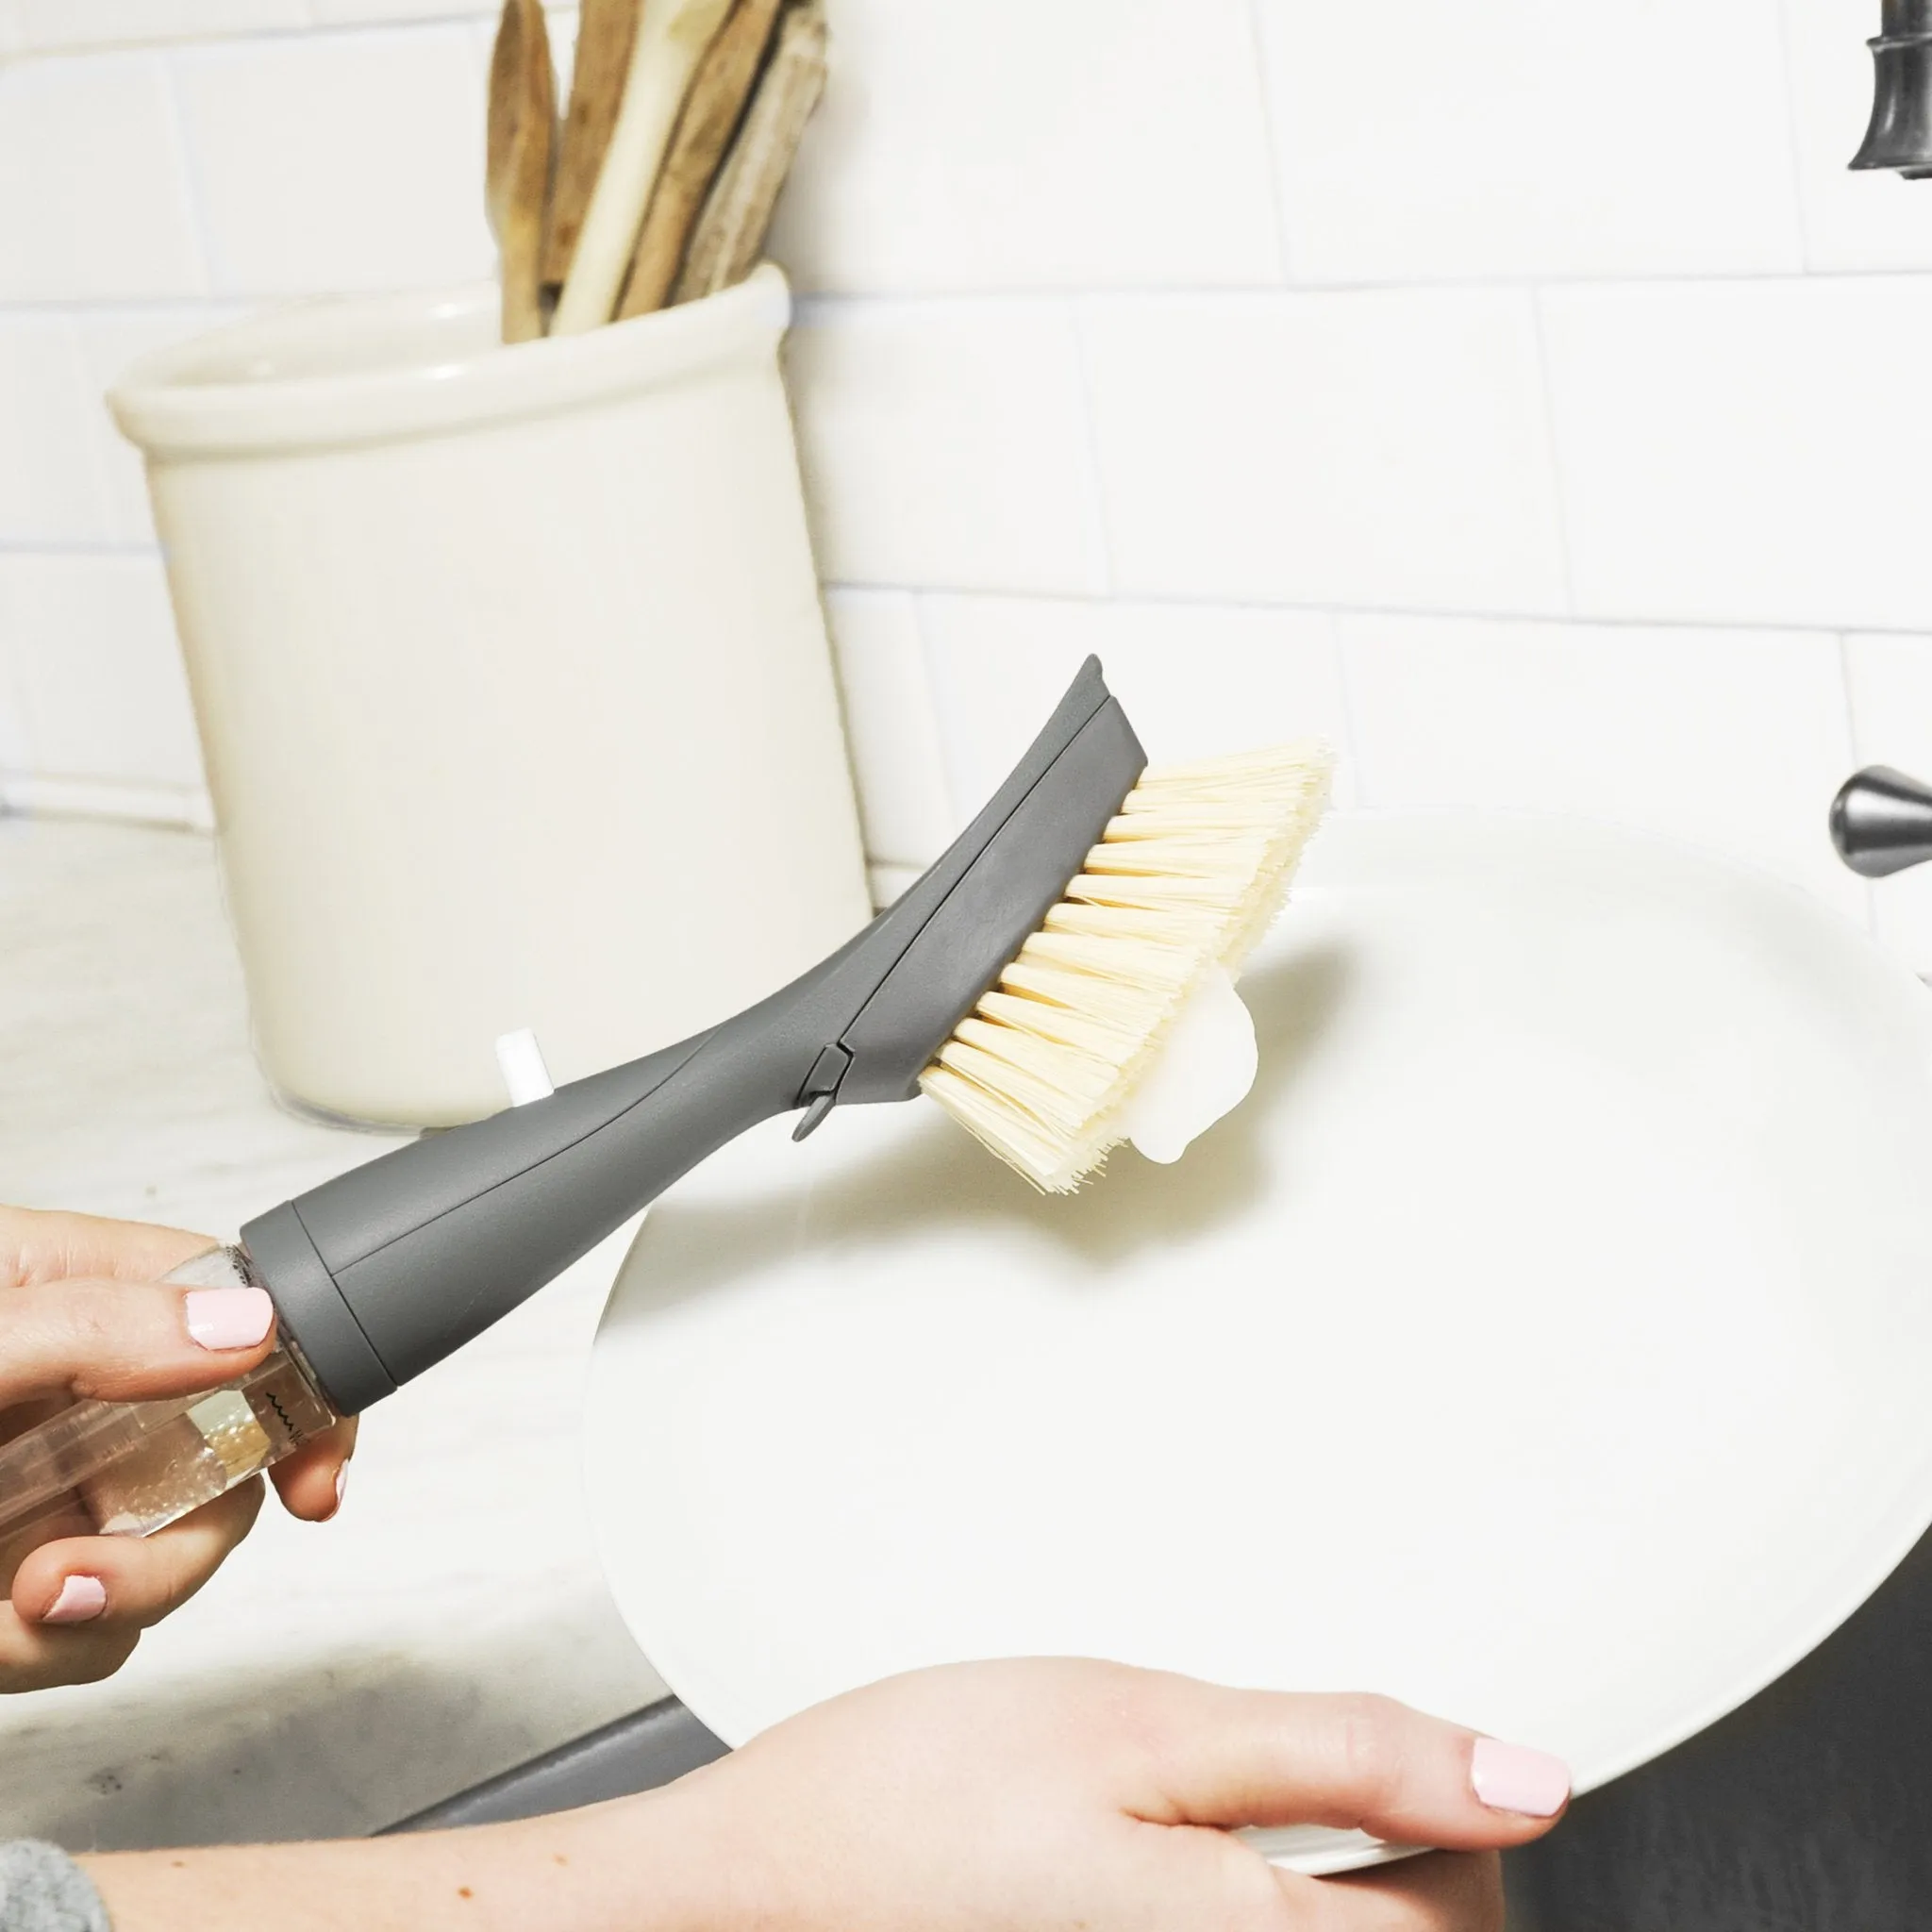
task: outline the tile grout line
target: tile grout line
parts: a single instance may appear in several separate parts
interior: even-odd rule
[[[1850,633],[1840,630],[1835,634],[1835,650],[1839,668],[1841,715],[1846,734],[1847,754],[1853,770],[1858,768],[1863,761],[1853,686]],[[1867,928],[1875,940],[1880,938],[1879,908],[1874,879],[1861,878]]]
[[[906,286],[846,290],[799,287],[796,301],[800,311],[872,306],[927,307],[1040,303],[1076,297],[1089,302],[1212,303],[1241,301],[1291,303],[1330,296],[1423,296],[1458,292],[1561,289],[1606,292],[1640,290],[1729,290],[1740,288],[1932,281],[1932,255],[1924,264],[1863,266],[1814,270],[1805,266],[1724,272],[1707,269],[1622,275],[1598,271],[1566,274],[1530,268],[1515,274],[1420,275],[1329,280],[1073,284]]]
[[[12,321],[64,320],[78,324],[94,316],[141,317],[225,308],[232,311],[242,306],[245,298],[182,294],[89,298],[69,296],[42,301],[0,301],[0,325]],[[263,299],[302,299],[298,296]]]
[[[1787,158],[1800,261],[1807,275],[1816,273],[1810,218],[1804,189],[1804,172],[1801,151],[1800,116],[1796,92],[1796,75],[1788,0],[1777,0],[1776,14],[1785,108]]]
[[[186,117],[179,92],[174,54],[158,52],[152,56],[159,66],[168,116],[180,171],[180,184],[191,236],[196,252],[201,301],[215,297],[215,268],[206,209],[206,197],[192,145],[187,133]]]
[[[857,578],[825,579],[827,591],[908,593],[912,596],[1100,607],[1112,603],[1126,607],[1303,614],[1442,623],[1482,623],[1508,626],[1557,625],[1592,631],[1757,633],[1784,637],[1831,637],[1843,627],[1841,619],[1795,620],[1786,617],[1615,616],[1554,610],[1441,606],[1407,606],[1286,598],[1275,600],[1238,594],[1221,595],[1131,591],[1105,597],[1087,592],[939,582],[908,584]],[[1859,623],[1853,627],[1860,633],[1922,637],[1932,634],[1932,613],[1924,622]]]
[[[372,15],[365,18],[324,22],[315,19],[311,0],[301,0],[304,22],[283,25],[257,25],[240,29],[140,34],[36,45],[25,45],[10,53],[0,49],[0,66],[42,61],[80,60],[139,52],[198,47],[274,45],[307,40],[389,31],[405,31],[441,26],[467,27],[493,18],[495,8],[484,7],[403,16]],[[552,12],[576,11],[575,7],[551,8]]]
[[[907,590],[920,660],[924,673],[930,714],[940,744],[945,792],[954,824],[962,830],[978,808],[978,801],[970,808],[963,808],[959,801],[959,787],[952,751],[953,741],[941,701],[941,684],[932,640],[926,621],[926,600],[932,593],[923,590]]]
[[[4,579],[0,579],[0,817],[19,808],[13,799],[5,790],[9,753],[17,752],[30,772],[37,755],[33,720],[9,641],[13,627],[8,621],[8,600]]]
[[[1576,580],[1568,489],[1557,432],[1557,415],[1543,300],[1541,289],[1528,290],[1531,324],[1539,372],[1546,453],[1560,559],[1566,618],[1574,620],[1577,612]]]
[[[1072,340],[1077,397],[1083,426],[1082,446],[1085,472],[1086,540],[1091,563],[1097,563],[1101,590],[1109,600],[1118,594],[1118,575],[1115,563],[1113,535],[1108,508],[1099,445],[1099,432],[1088,341],[1081,300],[1077,296],[1065,303],[1066,324]]]
[[[96,387],[83,344],[81,317],[65,317],[58,324],[77,386],[76,394],[92,399],[88,431],[81,437],[82,456],[92,487],[94,528],[111,531],[120,521],[113,480],[104,457],[104,448],[99,433],[99,419],[108,413],[104,390]]]
[[[1637,290],[1727,290],[1750,286],[1844,286],[1858,283],[1932,282],[1932,260],[1926,266],[1780,272],[1732,275],[1540,276],[1465,277],[1350,283],[1135,285],[1075,287],[992,287],[935,290],[801,291],[796,295],[797,323],[808,325],[830,312],[873,309],[966,309],[993,305],[1043,307],[1074,300],[1085,305],[1166,303],[1170,304],[1299,303],[1348,296],[1425,297],[1457,292],[1531,291],[1542,297],[1554,290],[1611,292]],[[0,299],[0,313],[40,314],[53,308],[153,309],[204,301],[287,300],[338,291],[320,288],[275,291],[255,297],[216,293],[201,296],[138,295],[99,298],[78,295]]]
[[[0,558],[98,558],[116,559],[158,558],[159,548],[156,541],[48,541],[0,538]]]
[[[1337,677],[1356,808],[1374,808],[1374,789],[1370,783],[1353,669],[1353,653],[1350,641],[1344,638],[1342,619],[1331,612],[1327,618],[1330,647]]]
[[[1293,269],[1294,257],[1285,192],[1285,161],[1277,125],[1274,92],[1270,84],[1266,32],[1261,20],[1262,0],[1247,0],[1245,13],[1254,79],[1267,153],[1269,201],[1273,211],[1275,244],[1282,284],[1289,287],[1297,286]]]

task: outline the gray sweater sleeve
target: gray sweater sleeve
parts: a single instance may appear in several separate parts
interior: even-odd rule
[[[0,1842],[0,1932],[110,1932],[108,1917],[92,1884],[66,1854],[52,1843],[23,1840]]]

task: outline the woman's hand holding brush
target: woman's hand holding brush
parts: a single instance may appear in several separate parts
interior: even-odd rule
[[[8,1441],[78,1395],[122,1402],[211,1391],[258,1364],[274,1346],[274,1308],[258,1288],[192,1289],[164,1284],[159,1277],[213,1244],[206,1236],[132,1223],[0,1208],[0,1441]],[[0,1546],[0,1581],[11,1593],[0,1606],[0,1693],[107,1677],[131,1655],[142,1632],[192,1596],[247,1533],[259,1510],[263,1490],[257,1480],[243,1485],[150,1538],[102,1537],[78,1499],[71,1497]],[[275,1468],[273,1478],[291,1515],[324,1521],[337,1509],[355,1428],[351,1423],[318,1438]]]

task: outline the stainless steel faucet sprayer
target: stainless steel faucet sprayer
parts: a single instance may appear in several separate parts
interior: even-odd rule
[[[1846,865],[1865,877],[1882,877],[1932,858],[1932,788],[1888,766],[1871,766],[1857,772],[1840,789],[1830,807],[1829,826],[1833,843]]]

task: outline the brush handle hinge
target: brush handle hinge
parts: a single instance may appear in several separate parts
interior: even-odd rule
[[[835,1042],[824,1048],[810,1070],[799,1097],[799,1105],[805,1109],[791,1135],[793,1142],[802,1141],[819,1127],[837,1103],[841,1085],[854,1058],[850,1050]]]

